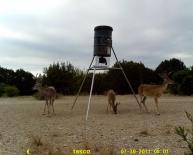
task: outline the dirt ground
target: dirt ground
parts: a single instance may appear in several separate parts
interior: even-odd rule
[[[193,97],[165,96],[161,97],[159,101],[160,112],[160,116],[155,115],[155,106],[153,98],[147,98],[147,106],[150,112],[151,113],[139,112],[139,108],[133,96],[126,95],[124,96],[117,96],[117,98],[121,103],[118,108],[118,114],[106,113],[106,108],[107,100],[106,96],[93,96],[91,103],[87,125],[87,132],[86,137],[89,144],[99,148],[102,147],[111,147],[121,154],[121,150],[127,150],[127,154],[133,154],[129,151],[136,149],[137,150],[142,149],[150,150],[150,152],[142,153],[140,154],[163,154],[161,153],[153,153],[158,147],[161,151],[168,149],[170,155],[183,155],[186,150],[186,146],[179,136],[175,134],[175,126],[183,125],[187,127],[190,124],[186,118],[184,111],[186,110],[193,114]],[[0,98],[0,155],[21,155],[26,154],[26,150],[30,149],[33,138],[32,137],[37,136],[41,138],[41,140],[51,145],[55,148],[60,148],[63,152],[75,149],[85,149],[83,146],[85,142],[85,119],[88,96],[80,96],[72,112],[70,109],[74,99],[74,96],[67,96],[59,98],[55,102],[55,106],[56,116],[48,117],[42,114],[44,105],[44,101],[40,101],[36,100],[32,97]]]

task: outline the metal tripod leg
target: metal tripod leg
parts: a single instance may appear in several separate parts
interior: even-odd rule
[[[88,117],[90,106],[92,94],[94,82],[95,74],[96,69],[94,67],[93,78],[92,76],[92,81],[91,85],[89,98],[87,108],[85,120],[85,141],[86,143],[88,139],[87,138],[88,128],[88,124],[87,123]]]
[[[83,80],[79,89],[74,101],[72,106],[71,109],[72,111],[78,98],[84,83],[88,74],[92,64],[94,60],[94,57],[96,56],[93,56],[92,60],[89,66],[89,68],[88,68]]]
[[[122,72],[126,80],[126,81],[128,84],[137,102],[140,108],[141,111],[141,105],[138,100],[136,95],[135,94],[135,93],[131,85],[131,84],[128,79],[119,61],[118,60],[118,59],[113,48],[112,46],[112,50],[118,64],[121,69]]]
[[[94,70],[92,80],[90,91],[90,94],[87,108],[86,117],[86,122],[88,118],[88,114],[89,112],[91,99],[93,88],[95,75],[95,67]]]

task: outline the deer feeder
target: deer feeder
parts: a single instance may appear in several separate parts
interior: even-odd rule
[[[95,62],[95,66],[104,66],[106,67],[110,65],[110,60],[112,44],[112,34],[113,28],[109,26],[96,26],[94,29],[95,33],[94,34],[94,50]]]
[[[71,109],[73,109],[74,106],[77,100],[82,88],[88,74],[90,70],[94,70],[93,73],[90,91],[89,99],[87,109],[86,118],[86,122],[88,118],[88,115],[91,99],[94,83],[95,75],[95,71],[98,70],[108,70],[110,69],[121,70],[134,96],[136,100],[140,107],[140,104],[130,83],[119,61],[112,46],[112,34],[113,28],[109,26],[101,25],[100,26],[96,26],[94,29],[94,50],[93,57],[82,82],[74,101],[74,102]],[[109,67],[110,65],[111,49],[116,61],[116,62],[118,65],[118,67]],[[95,64],[93,64],[93,62],[95,59]]]

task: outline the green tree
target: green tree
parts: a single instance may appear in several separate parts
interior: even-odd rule
[[[188,76],[184,77],[183,82],[182,80],[181,87],[180,88],[183,93],[183,95],[192,95],[193,93],[193,75]]]
[[[124,70],[126,75],[130,82],[135,92],[137,93],[138,86],[143,83],[157,83],[161,80],[160,79],[154,71],[150,69],[145,67],[144,64],[131,61],[126,61],[124,60],[120,62],[120,63]],[[108,88],[114,89],[114,90],[120,94],[124,94],[131,93],[131,91],[121,71],[122,70],[111,70],[107,73],[106,80]],[[118,63],[114,63],[116,64],[112,67],[119,67]]]
[[[193,93],[193,75],[192,68],[181,70],[174,73],[172,77],[175,82],[175,85],[172,85],[170,88],[172,93],[176,94],[185,95],[192,95]]]
[[[0,95],[1,97],[4,93],[4,89],[6,85],[5,83],[0,83]]]
[[[80,81],[79,78],[82,78],[83,74],[82,71],[76,68],[70,63],[66,62],[68,63],[55,63],[51,65],[47,68],[44,69],[43,85],[53,86],[56,88],[57,92],[65,94],[74,94],[77,89],[78,86]]]
[[[13,85],[14,84],[14,80],[15,74],[13,70],[0,67],[0,83],[3,83]]]
[[[27,72],[22,69],[17,69],[19,70],[16,70],[14,79],[13,81],[15,82],[13,82],[15,86],[19,89],[20,95],[30,95],[34,92],[33,91],[32,89],[35,83],[35,80],[33,76],[30,72]]]
[[[184,63],[184,62],[181,61],[181,60],[174,58],[173,58],[169,60],[165,60],[161,62],[158,66],[155,71],[158,73],[162,73],[165,72],[169,73],[170,72],[175,72],[177,71],[186,69],[186,67]]]

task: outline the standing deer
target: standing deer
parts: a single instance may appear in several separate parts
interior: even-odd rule
[[[42,79],[41,75],[39,75],[38,79],[36,75],[36,82],[33,88],[34,90],[38,90],[39,93],[42,94],[46,102],[44,108],[43,115],[45,115],[46,107],[47,107],[48,112],[48,116],[50,116],[50,106],[52,107],[53,113],[54,114],[55,114],[54,107],[54,103],[56,96],[56,91],[54,87],[52,86],[46,87],[48,86],[44,87],[42,85]]]
[[[112,108],[115,115],[116,113],[117,115],[117,108],[120,103],[121,102],[116,102],[115,104],[116,99],[116,95],[114,91],[115,90],[110,89],[109,91],[108,89],[107,95],[108,99],[107,108],[107,113],[108,111],[108,107]]]
[[[138,88],[138,93],[139,95],[141,100],[140,105],[140,109],[142,109],[141,104],[142,103],[147,113],[148,111],[148,110],[145,104],[145,103],[147,96],[155,97],[154,98],[156,106],[156,114],[159,115],[160,115],[159,109],[158,106],[158,99],[164,92],[167,88],[168,84],[172,84],[175,82],[169,78],[167,73],[162,75],[159,76],[164,80],[162,84],[158,85],[154,84],[141,84]]]

